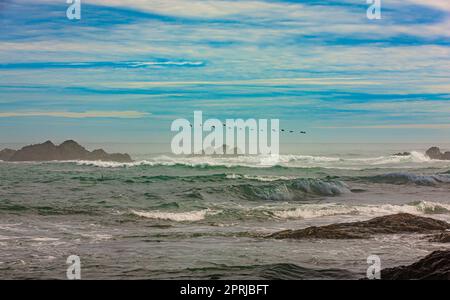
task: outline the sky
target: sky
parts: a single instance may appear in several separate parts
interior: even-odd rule
[[[365,0],[247,0],[81,0],[81,20],[70,20],[65,16],[68,5],[65,0],[0,0],[0,143],[40,142],[49,139],[60,141],[70,138],[83,142],[131,142],[169,143],[174,134],[170,130],[170,123],[177,118],[192,119],[194,110],[202,110],[205,118],[280,119],[281,128],[308,131],[307,135],[282,135],[281,143],[324,143],[411,142],[438,143],[450,142],[450,0],[381,0],[381,20],[369,20],[365,14],[369,6]]]

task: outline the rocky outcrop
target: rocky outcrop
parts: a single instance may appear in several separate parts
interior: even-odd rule
[[[442,153],[439,147],[432,147],[426,151],[426,155],[432,159],[439,160],[450,160],[450,152],[448,152]]]
[[[3,150],[0,153],[4,153],[4,159],[0,159],[6,161],[18,162],[23,161],[52,161],[75,160],[103,161],[126,162],[132,162],[131,157],[127,154],[109,154],[101,149],[90,152],[73,140],[69,140],[59,145],[54,144],[50,141],[40,144],[26,146],[21,149],[16,151],[8,149]]]
[[[450,231],[446,231],[446,232],[441,233],[433,236],[429,241],[431,242],[442,243],[450,243]]]
[[[10,160],[10,158],[14,155],[16,151],[11,149],[5,149],[0,151],[0,160],[2,161],[6,161]]]
[[[409,152],[399,152],[401,153],[396,153],[392,155],[394,156],[409,156],[412,154]]]
[[[450,228],[450,224],[446,222],[429,218],[422,217],[404,213],[378,217],[367,221],[347,223],[341,223],[318,227],[310,227],[298,230],[288,230],[275,233],[269,236],[270,238],[283,239],[362,239],[369,238],[376,234],[416,233],[431,233],[439,231],[444,231]]]
[[[445,251],[437,251],[433,252],[424,258],[413,264],[408,266],[402,266],[381,270],[381,279],[384,280],[450,280],[450,250]]]

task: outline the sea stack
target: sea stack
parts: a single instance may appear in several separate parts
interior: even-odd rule
[[[113,154],[108,154],[102,149],[95,150],[91,152],[87,150],[76,142],[72,140],[68,140],[59,145],[56,145],[50,141],[47,141],[41,144],[26,146],[19,150],[3,149],[5,150],[0,151],[0,160],[13,162],[28,161],[56,161],[77,160],[100,161],[125,162],[132,162],[131,157],[127,154],[121,154],[117,153]]]
[[[437,160],[450,160],[450,152],[448,152],[442,153],[439,147],[432,147],[426,151],[426,155],[432,159]]]
[[[10,158],[14,155],[16,151],[11,149],[4,149],[0,151],[0,161],[6,161],[10,160]]]

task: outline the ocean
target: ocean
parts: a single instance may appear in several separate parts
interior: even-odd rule
[[[66,279],[67,256],[78,255],[81,261],[81,275],[83,279],[357,279],[365,277],[368,266],[367,256],[379,255],[383,268],[412,263],[434,250],[450,248],[448,244],[431,243],[423,234],[378,235],[367,240],[278,240],[267,238],[268,234],[287,229],[297,229],[334,223],[364,220],[379,216],[404,212],[450,221],[450,161],[432,161],[423,154],[430,145],[413,144],[305,145],[281,155],[276,164],[271,157],[254,156],[232,157],[175,157],[169,154],[145,152],[145,145],[131,146],[121,145],[102,145],[108,151],[120,149],[131,154],[136,161],[132,163],[90,162],[86,161],[10,163],[0,161],[0,277],[4,279]],[[410,150],[410,155],[396,157],[391,154]],[[450,149],[450,145],[439,145],[444,149]]]

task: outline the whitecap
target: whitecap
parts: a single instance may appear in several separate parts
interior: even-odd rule
[[[149,211],[140,211],[132,210],[131,212],[136,215],[140,217],[152,219],[169,220],[178,222],[193,221],[199,221],[205,219],[208,213],[212,212],[208,209],[198,211],[180,212],[174,213],[176,212]]]

